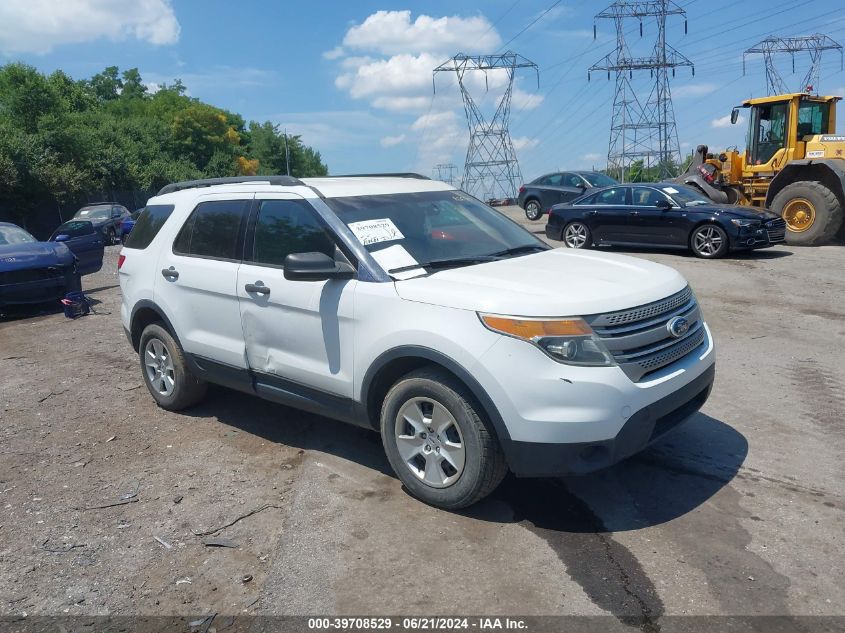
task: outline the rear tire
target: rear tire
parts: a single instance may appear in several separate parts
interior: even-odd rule
[[[450,373],[438,368],[423,368],[405,375],[389,391],[383,403],[381,413],[381,435],[387,457],[395,473],[411,494],[428,504],[450,510],[460,509],[474,504],[492,492],[499,484],[507,472],[507,466],[499,442],[468,389]]]
[[[813,246],[833,241],[842,225],[845,214],[842,204],[833,191],[821,183],[813,181],[805,181],[791,184],[785,187],[773,198],[770,210],[779,215],[787,222],[786,242],[790,245]]]
[[[114,228],[109,227],[106,231],[105,239],[106,245],[114,245],[117,243],[116,238],[116,234]]]
[[[565,226],[561,233],[561,238],[568,248],[579,249],[586,249],[592,247],[592,237],[589,227],[582,222],[574,221]]]
[[[194,376],[187,364],[183,351],[173,336],[159,322],[147,326],[142,332],[139,347],[139,357],[144,381],[152,397],[161,408],[172,411],[179,411],[197,404],[204,398],[208,384]]]
[[[525,209],[526,218],[532,221],[537,221],[542,217],[543,213],[542,207],[538,200],[532,199],[526,202]]]

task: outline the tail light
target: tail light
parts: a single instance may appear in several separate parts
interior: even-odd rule
[[[523,185],[522,184],[519,188],[519,193],[524,193],[525,191],[525,186]]]
[[[120,270],[126,258],[126,256],[121,253],[118,257],[117,266],[118,270]]]

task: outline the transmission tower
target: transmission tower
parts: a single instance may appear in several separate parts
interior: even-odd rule
[[[776,53],[790,53],[792,60],[792,72],[795,73],[795,53],[808,52],[811,64],[801,83],[797,92],[818,92],[820,76],[822,51],[827,50],[838,50],[840,55],[840,71],[843,63],[843,47],[828,36],[820,34],[815,34],[808,36],[784,38],[773,36],[768,37],[743,52],[743,75],[745,75],[745,62],[748,55],[759,54],[763,55],[765,66],[767,91],[769,95],[789,93],[787,86],[776,67],[774,57]]]
[[[658,167],[660,178],[672,177],[681,159],[670,89],[669,75],[674,76],[676,67],[691,67],[694,76],[694,67],[691,61],[666,42],[666,18],[672,15],[686,16],[686,12],[671,0],[631,1],[616,1],[597,15],[595,19],[609,19],[614,21],[617,42],[616,49],[588,69],[588,80],[594,71],[606,71],[609,79],[615,73],[615,88],[608,154],[608,170],[623,181],[627,170],[634,161],[642,161],[644,168]],[[643,20],[654,17],[657,25],[657,40],[649,56],[632,56],[625,38],[624,28],[627,20],[639,19],[640,37],[643,33]],[[644,90],[637,90],[633,81],[634,71],[649,71],[652,81],[646,98]],[[684,27],[685,34],[687,30],[685,18]]]
[[[434,179],[454,185],[456,184],[457,168],[453,163],[448,163],[446,164],[437,164],[433,170],[433,175]]]
[[[521,174],[508,126],[514,78],[517,70],[523,68],[534,69],[539,83],[539,72],[536,64],[513,52],[509,51],[501,54],[477,56],[471,56],[459,53],[433,70],[435,79],[438,72],[454,72],[457,77],[465,109],[470,136],[461,186],[467,192],[486,200],[515,198],[517,186],[521,183]],[[492,119],[488,122],[469,92],[467,73],[484,73],[485,87],[489,90],[488,75],[490,71],[504,71],[507,75],[506,87],[496,106]]]

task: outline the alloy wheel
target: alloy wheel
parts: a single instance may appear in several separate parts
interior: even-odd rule
[[[580,223],[572,223],[565,228],[564,235],[564,240],[567,246],[571,248],[582,248],[585,246],[587,239],[587,230],[586,226]]]
[[[152,338],[147,342],[144,352],[144,361],[147,377],[152,388],[163,396],[171,396],[175,387],[175,372],[172,358],[167,348],[162,341],[156,338]]]
[[[715,227],[707,226],[696,231],[693,240],[695,249],[700,253],[706,256],[712,256],[719,252],[722,247],[723,239],[719,231]]]
[[[541,217],[542,213],[542,209],[540,205],[537,201],[531,200],[533,201],[528,202],[525,209],[527,218],[532,221],[537,220]]]
[[[401,459],[408,468],[422,483],[435,488],[445,488],[457,481],[463,471],[466,460],[466,447],[460,430],[454,417],[445,406],[428,397],[417,397],[409,400],[400,408],[395,421],[394,430],[395,442]]]

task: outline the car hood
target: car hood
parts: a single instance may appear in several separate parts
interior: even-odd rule
[[[72,262],[73,256],[65,244],[44,242],[29,243],[9,245],[0,245],[0,271],[6,272],[36,267],[45,267],[55,265],[64,265]]]
[[[683,289],[686,285],[684,278],[672,268],[641,259],[621,255],[564,249],[556,249],[534,254],[437,272],[432,275],[394,282],[400,297],[406,300],[476,311],[510,315],[538,317],[587,315],[624,309],[659,300]]]
[[[755,219],[765,221],[777,218],[778,215],[767,210],[746,206],[723,204],[709,204],[698,206],[688,206],[684,209],[689,213],[702,213],[710,215],[715,214],[733,218],[750,219]]]

